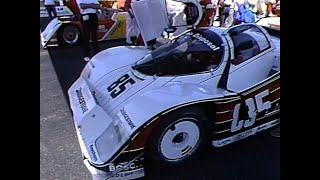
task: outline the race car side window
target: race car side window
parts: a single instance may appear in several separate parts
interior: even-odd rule
[[[246,30],[241,32],[237,31],[231,32],[230,35],[235,47],[234,52],[234,60],[231,62],[235,65],[238,65],[259,54],[270,47],[271,46],[267,38],[262,31],[258,28],[254,26],[251,27]]]
[[[230,45],[234,48],[231,49],[231,55],[234,55],[231,60],[231,64],[227,66],[226,70],[230,72],[227,75],[227,82],[225,82],[227,88],[232,91],[237,92],[247,90],[252,87],[260,83],[265,80],[268,76],[273,65],[274,61],[274,48],[270,41],[267,33],[263,29],[256,25],[252,24],[242,24],[229,29],[226,33],[225,33]]]

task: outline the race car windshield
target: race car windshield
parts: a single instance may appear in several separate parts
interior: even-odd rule
[[[136,62],[135,67],[146,66],[152,65],[157,58],[163,56],[167,55],[174,52],[183,50],[182,47],[185,47],[185,50],[183,51],[187,50],[186,42],[187,43],[191,41],[191,37],[189,36],[184,35],[184,36],[179,37],[181,38],[174,39],[163,45],[158,48],[145,56],[140,60]],[[181,46],[182,44],[185,46]],[[180,50],[179,48],[180,47]]]
[[[135,69],[142,73],[150,75],[158,74],[159,75],[173,75],[195,73],[199,72],[206,71],[209,65],[215,64],[217,66],[220,64],[222,56],[222,47],[214,44],[221,44],[222,41],[219,36],[218,42],[212,42],[212,39],[209,40],[204,37],[202,33],[187,33],[177,38],[172,40],[153,51],[137,62],[133,67]],[[215,58],[214,62],[209,60]],[[196,59],[200,63],[196,64]],[[204,63],[202,60],[208,61]],[[191,59],[195,60],[193,63]]]

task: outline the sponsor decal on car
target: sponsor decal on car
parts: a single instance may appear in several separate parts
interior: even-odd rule
[[[98,27],[98,31],[101,32],[107,32],[109,29],[105,26],[107,25],[99,25]]]
[[[80,106],[80,107],[82,111],[82,113],[84,113],[88,111],[88,108],[85,100],[82,93],[82,89],[80,86],[80,88],[76,90],[76,92]]]
[[[115,98],[125,91],[126,90],[126,86],[128,83],[132,85],[136,83],[128,74],[125,74],[116,81],[114,82],[107,88],[108,92],[110,92],[110,96],[113,98]]]
[[[268,129],[274,126],[279,124],[280,123],[280,119],[276,119],[271,121],[256,127],[240,133],[227,138],[222,139],[220,140],[216,140],[212,141],[212,145],[216,147],[220,147],[231,143],[235,142],[253,135],[257,133],[258,132]]]
[[[96,153],[94,149],[94,145],[92,143],[90,146],[90,151],[92,155],[94,161],[97,161],[97,158]]]
[[[121,112],[122,116],[126,122],[127,122],[131,129],[135,128],[136,126],[135,125],[125,111],[122,109],[121,111],[120,109],[120,114]]]
[[[248,114],[249,118],[245,120],[240,120],[239,117],[241,103],[236,104],[234,108],[233,114],[233,118],[230,131],[233,132],[235,132],[241,130],[242,128],[246,128],[251,126],[255,123],[257,114],[258,112],[262,112],[263,110],[267,110],[271,108],[271,102],[269,101],[263,102],[263,98],[269,95],[269,89],[265,89],[267,90],[263,91],[256,95],[254,99],[253,98],[249,98],[245,100],[245,103],[248,108]]]
[[[202,36],[198,33],[195,34],[191,37],[193,37],[197,39],[205,44],[214,51],[220,49],[220,47],[218,47],[213,44],[211,43],[213,42],[211,42]]]
[[[140,178],[144,176],[144,172],[143,161],[144,160],[143,153],[142,154],[140,150],[132,152],[121,154],[114,162],[107,164],[107,166],[103,169],[109,177],[107,179],[119,180]]]
[[[58,16],[69,16],[73,15],[72,11],[66,6],[57,6],[55,7],[57,15]],[[40,7],[40,17],[49,17],[48,13],[45,7]]]
[[[122,170],[125,171],[129,171],[141,168],[143,167],[142,162],[143,158],[139,159],[137,159],[131,163],[129,161],[125,162],[114,163],[110,163],[108,166],[109,172],[112,172],[116,170],[117,169],[125,168]]]

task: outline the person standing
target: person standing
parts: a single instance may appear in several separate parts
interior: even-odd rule
[[[134,17],[133,12],[131,8],[131,0],[126,0],[124,4],[124,9],[127,13],[128,11],[128,16],[126,20],[126,42],[129,44],[133,44],[137,45],[138,41],[138,37],[140,33],[136,20]]]
[[[219,15],[220,27],[225,27],[225,22],[228,17],[230,13],[230,7],[232,3],[232,1],[230,0],[220,0],[218,3],[219,11]]]
[[[126,40],[130,43],[130,40],[136,42],[133,42],[137,45],[141,45],[143,44],[153,51],[156,47],[155,46],[157,42],[155,36],[155,38],[146,40],[144,35],[150,36],[151,33],[152,34],[154,35],[154,30],[158,28],[153,29],[155,27],[149,24],[147,25],[143,23],[144,24],[139,24],[139,18],[141,21],[153,19],[152,18],[152,17],[157,18],[154,14],[150,13],[151,10],[149,6],[147,5],[152,2],[152,0],[147,0],[143,2],[138,0],[127,0],[125,3],[125,9],[130,11],[128,11],[130,15],[129,20],[134,20],[129,23],[127,22],[128,23],[127,30],[127,36]],[[148,12],[148,10],[150,14],[147,17],[144,13],[140,13],[136,14],[137,12],[135,11],[144,12]],[[131,6],[134,4],[132,3],[137,3],[135,8]],[[148,7],[142,6],[140,5],[144,3]],[[138,36],[139,37],[135,38],[137,34]],[[154,1],[155,2],[161,2],[159,1]]]
[[[55,8],[55,1],[53,0],[44,0],[44,4],[50,19],[51,20],[57,17],[56,11]],[[53,12],[53,17],[52,15]]]
[[[99,52],[98,44],[97,39],[98,21],[97,10],[100,9],[101,11],[105,11],[106,9],[99,4],[98,0],[76,0],[78,6],[80,11],[81,17],[81,21],[83,29],[84,50],[83,50],[85,55],[84,59],[87,61],[89,59]],[[90,48],[89,43],[91,37],[93,48],[93,53],[91,57],[90,55]]]
[[[200,4],[204,6],[204,10],[202,19],[201,20],[198,25],[198,27],[205,27],[212,26],[214,21],[215,13],[215,4],[211,1],[213,0],[201,0],[200,3]]]
[[[268,17],[272,17],[276,16],[273,12],[273,6],[277,3],[276,0],[266,0],[265,3],[267,8],[266,9],[266,16]]]

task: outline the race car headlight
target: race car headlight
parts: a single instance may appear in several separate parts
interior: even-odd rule
[[[95,144],[96,144],[97,152],[101,161],[105,162],[108,161],[127,140],[129,137],[129,135],[125,128],[120,120],[116,120],[118,121],[111,123],[111,124],[101,135],[96,141]]]

